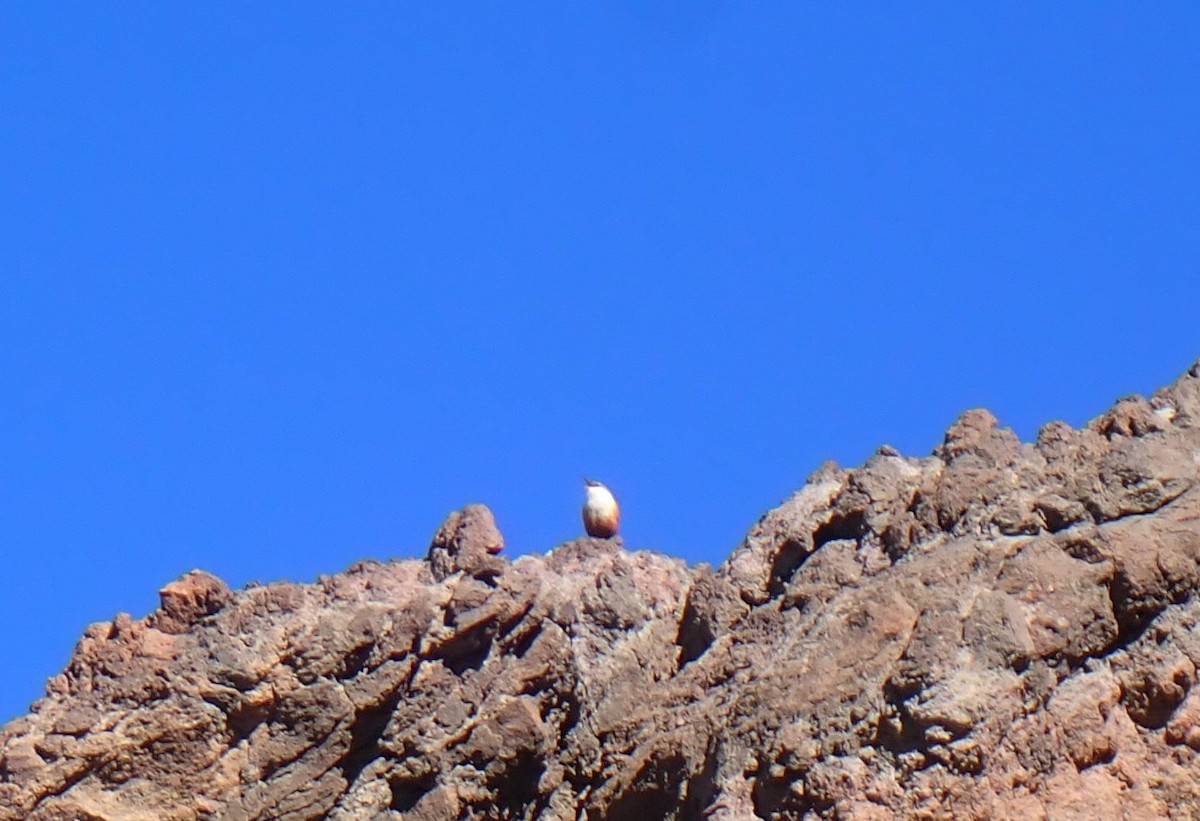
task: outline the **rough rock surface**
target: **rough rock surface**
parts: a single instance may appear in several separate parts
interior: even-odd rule
[[[1152,398],[1128,397],[1081,430],[1053,422],[1026,444],[979,409],[962,415],[930,458],[907,458],[886,447],[854,471],[825,466],[797,493],[762,518],[721,567],[691,566],[662,555],[624,552],[616,541],[581,539],[511,562],[496,554],[503,542],[488,509],[474,505],[452,515],[435,536],[427,561],[364,562],[311,584],[270,584],[236,592],[199,570],[164,587],[161,608],[143,620],[123,616],[87,628],[69,663],[29,714],[0,730],[0,819],[544,819],[995,819],[1200,819],[1200,598],[1200,363]]]

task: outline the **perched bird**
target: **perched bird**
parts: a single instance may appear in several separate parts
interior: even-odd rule
[[[615,536],[618,531],[620,512],[619,505],[610,490],[600,482],[584,478],[587,496],[582,511],[583,522],[588,535],[593,537],[608,538]]]

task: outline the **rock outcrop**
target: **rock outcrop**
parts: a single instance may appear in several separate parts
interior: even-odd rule
[[[236,591],[198,570],[163,588],[161,607],[145,619],[119,618],[88,627],[67,666],[30,713],[0,730],[0,820],[188,819],[785,819],[1130,819],[1200,819],[1200,488],[1200,364],[1152,398],[1128,397],[1081,430],[1053,422],[1026,444],[980,409],[963,414],[929,458],[911,458],[884,446],[859,469],[820,468],[798,492],[755,524],[741,545],[717,569],[623,548],[614,540],[581,539],[511,562],[496,554],[504,543],[487,508],[471,505],[446,520],[424,561],[364,562],[311,584],[278,583]]]

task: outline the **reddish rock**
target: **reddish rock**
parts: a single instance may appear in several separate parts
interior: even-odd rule
[[[159,609],[151,616],[150,623],[164,633],[182,633],[188,630],[200,620],[215,613],[231,599],[230,588],[220,579],[202,570],[192,570],[180,578],[164,586],[159,592],[161,604]]]
[[[964,413],[929,458],[906,457],[885,446],[856,470],[823,465],[799,491],[760,519],[722,565],[712,569],[586,537],[511,563],[497,555],[504,542],[487,507],[472,504],[448,516],[431,543],[426,561],[363,562],[311,584],[276,584],[237,591],[197,570],[162,588],[162,606],[144,620],[125,615],[90,626],[34,711],[0,729],[0,821],[63,819],[556,819],[991,820],[1200,819],[1200,493],[1196,487],[1200,432],[1200,362],[1176,382],[1146,399],[1128,396],[1081,430],[1051,422],[1026,444],[984,410]]]
[[[438,529],[429,548],[427,560],[434,579],[440,582],[451,574],[462,571],[468,575],[482,578],[497,575],[507,562],[495,555],[503,549],[504,541],[490,509],[480,504],[469,504],[458,511],[452,512]]]

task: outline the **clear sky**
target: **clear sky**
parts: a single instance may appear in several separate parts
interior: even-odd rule
[[[1025,438],[1055,417],[1080,425],[1124,393],[1152,391],[1200,356],[1197,315],[1200,250],[1200,6],[1190,3],[971,4],[967,3],[621,3],[104,3],[6,4],[0,11],[0,556],[0,721],[25,711],[89,622],[151,611],[163,583],[197,566],[240,586],[251,580],[311,580],[362,558],[418,557],[447,511],[476,500],[492,506],[512,554],[544,550],[579,533],[583,475],[605,480],[623,502],[625,542],[699,561],[720,562],[751,524],[826,458],[857,465],[882,442],[925,455],[961,410],[985,404]]]

